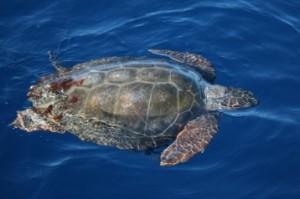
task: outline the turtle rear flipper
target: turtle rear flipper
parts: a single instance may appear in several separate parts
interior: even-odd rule
[[[216,77],[215,70],[212,65],[207,59],[200,55],[186,52],[186,53],[175,51],[170,50],[154,49],[149,49],[149,53],[150,52],[154,54],[168,57],[173,60],[190,66],[195,68],[196,70],[200,72],[204,79],[205,79],[210,82],[213,82]]]
[[[48,51],[49,60],[54,68],[55,68],[57,72],[61,74],[62,73],[69,71],[70,69],[67,68],[62,65],[61,65],[60,61],[59,61],[56,53],[52,51]]]
[[[199,152],[203,152],[206,147],[212,138],[214,134],[218,131],[218,124],[216,116],[213,114],[209,113],[200,116],[193,120],[187,123],[183,130],[178,134],[176,139],[170,146],[165,149],[161,155],[161,159],[160,166],[170,166],[185,162]]]

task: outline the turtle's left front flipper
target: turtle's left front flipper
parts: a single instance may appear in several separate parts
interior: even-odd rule
[[[199,152],[203,152],[205,148],[208,144],[214,135],[218,130],[218,122],[216,116],[213,114],[209,113],[202,115],[187,123],[183,130],[178,134],[176,140],[168,147],[162,152],[160,166],[170,166],[185,162]]]
[[[190,66],[195,68],[197,70],[202,74],[203,78],[212,83],[216,76],[215,71],[215,70],[212,65],[207,59],[202,56],[198,54],[191,53],[185,52],[181,52],[169,50],[159,49],[149,49],[149,53],[150,52],[154,54],[168,57],[173,60]]]

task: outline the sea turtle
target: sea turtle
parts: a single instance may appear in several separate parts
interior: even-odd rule
[[[69,132],[76,135],[81,139],[103,145],[115,146],[121,149],[146,150],[162,146],[173,141],[162,153],[160,165],[165,166],[178,164],[186,161],[196,154],[203,151],[218,130],[218,113],[223,110],[229,110],[254,106],[258,102],[250,91],[213,84],[215,77],[215,71],[211,63],[200,55],[167,50],[151,49],[151,53],[167,57],[171,59],[116,57],[110,57],[77,64],[71,68],[65,68],[59,65],[56,60],[51,59],[58,72],[55,74],[44,77],[35,85],[31,86],[28,93],[28,97],[33,106],[18,113],[13,125],[28,132],[40,130],[55,132]]]

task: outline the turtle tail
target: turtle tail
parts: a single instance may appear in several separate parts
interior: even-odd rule
[[[217,109],[229,110],[241,108],[246,108],[254,106],[258,104],[258,101],[254,95],[251,91],[245,90],[238,88],[226,87],[218,85],[211,85],[207,87],[206,87],[204,91],[205,94],[206,104],[207,109],[212,110],[219,110]]]

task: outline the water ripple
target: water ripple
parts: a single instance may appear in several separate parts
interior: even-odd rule
[[[299,194],[299,149],[298,145],[300,124],[299,89],[300,25],[299,4],[295,1],[277,1],[268,2],[256,0],[200,1],[124,1],[119,3],[108,1],[76,2],[72,0],[54,1],[3,2],[0,24],[0,67],[2,74],[0,80],[1,87],[0,106],[2,112],[0,130],[1,161],[0,195],[12,198],[59,198],[63,197],[76,198],[115,198],[119,197],[132,198],[159,198],[163,197],[180,198],[279,198],[296,198]],[[47,50],[57,50],[61,59],[68,66],[81,61],[105,56],[122,55],[145,55],[147,49],[152,47],[165,48],[201,53],[214,63],[218,74],[217,83],[237,87],[241,87],[253,91],[261,103],[253,109],[225,112],[219,123],[223,131],[215,136],[204,154],[197,156],[187,163],[174,167],[159,167],[159,158],[162,148],[149,154],[117,149],[83,142],[68,133],[61,135],[41,133],[28,135],[16,130],[12,130],[7,126],[15,116],[15,111],[30,105],[26,98],[26,90],[42,75],[54,72],[47,58]]]
[[[300,114],[300,108],[291,108],[279,109],[273,110],[275,109],[269,110],[264,110],[260,108],[258,109],[259,108],[250,110],[244,111],[242,111],[226,112],[226,114],[231,116],[238,117],[253,117],[255,118],[268,120],[278,122],[285,124],[286,123],[294,125],[298,125],[300,121],[299,122]]]

